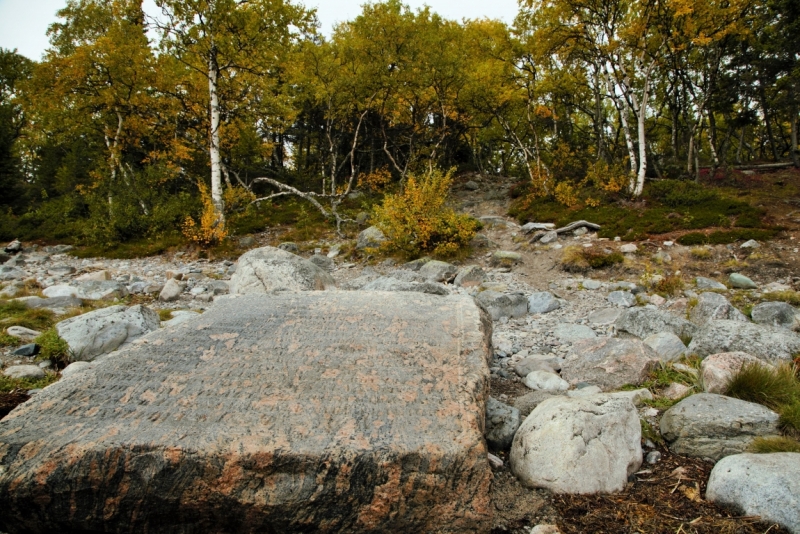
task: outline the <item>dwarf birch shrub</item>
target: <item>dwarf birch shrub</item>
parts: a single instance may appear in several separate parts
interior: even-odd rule
[[[386,195],[382,204],[373,208],[376,224],[388,239],[383,247],[387,252],[397,252],[410,257],[417,257],[423,254],[433,254],[439,256],[451,256],[461,248],[466,246],[476,233],[478,222],[467,215],[457,213],[446,205],[449,189],[452,182],[452,170],[446,173],[436,170],[418,179],[410,175],[401,193]]]

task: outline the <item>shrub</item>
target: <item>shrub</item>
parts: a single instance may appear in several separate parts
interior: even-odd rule
[[[664,277],[656,283],[654,288],[655,292],[665,297],[676,295],[684,288],[684,283],[680,276],[674,275],[670,275]]]
[[[686,207],[704,203],[718,198],[717,193],[697,183],[688,181],[664,180],[652,184],[650,188],[650,195],[667,206],[674,207]]]
[[[800,400],[800,384],[795,375],[795,369],[789,365],[782,365],[774,369],[756,363],[743,366],[730,380],[725,391],[725,395],[751,402],[756,402],[777,411],[783,406]]]
[[[50,328],[44,332],[35,339],[35,343],[40,344],[40,351],[38,357],[41,360],[51,360],[61,367],[66,366],[70,361],[70,350],[66,341],[59,336],[55,328]]]
[[[198,186],[203,206],[202,213],[198,224],[191,216],[187,216],[184,221],[182,229],[185,236],[205,249],[223,240],[227,235],[224,221],[220,218],[214,205],[210,194],[207,187],[204,182],[198,180]]]
[[[452,170],[446,173],[436,170],[419,179],[409,176],[402,193],[386,195],[382,204],[374,208],[374,217],[376,224],[387,238],[384,248],[388,251],[396,251],[410,257],[417,257],[426,253],[442,256],[451,256],[461,248],[466,246],[475,234],[478,222],[466,215],[457,213],[445,205],[452,180]]]
[[[703,247],[695,247],[691,249],[690,254],[694,259],[701,260],[706,260],[710,259],[712,255],[711,251],[707,248]]]
[[[800,453],[800,442],[788,437],[772,437],[768,438],[762,437],[758,437],[748,446],[748,452],[757,453],[795,452]]]
[[[608,253],[598,249],[573,246],[565,248],[561,261],[561,266],[564,271],[578,273],[587,271],[591,269],[601,269],[625,262],[623,254],[617,251]]]

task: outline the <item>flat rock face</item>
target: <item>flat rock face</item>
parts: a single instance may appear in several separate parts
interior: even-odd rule
[[[617,389],[627,384],[640,384],[660,361],[658,354],[640,340],[632,339],[598,338],[577,341],[563,363],[561,377],[573,385],[583,382],[598,386],[604,391]]]
[[[641,338],[645,338],[651,335],[663,332],[671,332],[681,338],[693,337],[699,327],[690,322],[666,311],[648,308],[634,308],[624,311],[615,324],[618,331],[625,332]]]
[[[45,389],[0,422],[0,530],[10,533],[84,531],[171,533],[206,532],[489,532],[492,514],[488,490],[492,479],[483,432],[489,373],[491,322],[469,296],[442,297],[413,293],[324,292],[283,293],[267,296],[243,296],[226,299],[198,318],[151,334],[134,346]]]

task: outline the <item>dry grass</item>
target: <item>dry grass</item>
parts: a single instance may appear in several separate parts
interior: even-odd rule
[[[705,247],[695,247],[691,249],[690,254],[693,259],[704,261],[712,258],[712,254],[711,250]]]
[[[767,438],[763,437],[758,437],[752,442],[748,448],[748,452],[763,454],[782,452],[796,452],[800,453],[800,442],[794,439],[787,437],[771,437]]]

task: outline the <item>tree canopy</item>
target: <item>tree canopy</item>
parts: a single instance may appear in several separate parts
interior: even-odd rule
[[[641,196],[647,178],[696,180],[747,162],[798,161],[797,138],[800,89],[800,10],[792,0],[523,0],[513,25],[494,20],[448,21],[427,8],[414,10],[397,0],[365,4],[360,15],[337,26],[330,37],[320,35],[314,12],[291,0],[157,0],[162,15],[150,20],[137,0],[68,0],[49,32],[51,44],[42,62],[31,61],[10,50],[0,50],[0,206],[8,216],[0,231],[58,236],[67,226],[53,220],[75,222],[83,241],[109,243],[168,232],[208,209],[208,225],[225,225],[227,215],[248,205],[295,195],[338,224],[347,220],[337,209],[348,193],[379,175],[402,187],[409,175],[441,169],[517,176],[529,184],[530,194],[569,204],[580,198],[599,203],[610,194],[632,199]]]

